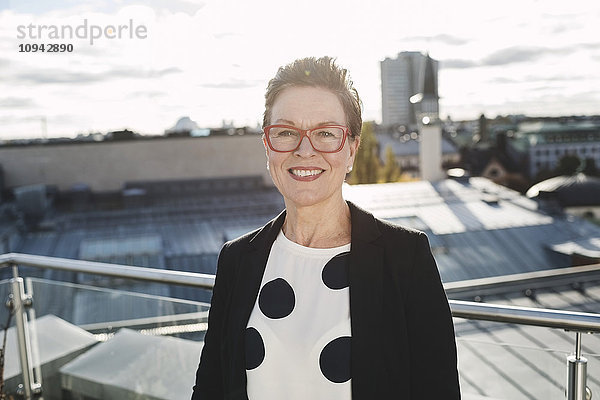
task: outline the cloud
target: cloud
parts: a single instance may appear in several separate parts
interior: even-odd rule
[[[521,62],[535,61],[548,53],[556,51],[547,48],[527,46],[515,46],[496,51],[483,59],[482,62],[484,65],[493,66],[504,65]]]
[[[197,13],[200,9],[204,7],[206,3],[202,1],[184,0],[147,0],[143,1],[129,1],[125,4],[137,4],[150,7],[154,9],[158,9],[167,10],[172,13],[175,12],[182,12],[191,16]]]
[[[580,44],[576,44],[571,46],[551,48],[546,47],[526,46],[517,46],[501,49],[489,55],[482,60],[482,65],[493,66],[505,65],[522,62],[533,62],[547,55],[557,56],[558,55],[566,55],[574,52],[580,49],[593,49],[600,48],[600,43],[584,43]]]
[[[232,79],[225,82],[199,84],[200,87],[208,88],[231,89],[241,89],[245,88],[254,87],[258,85],[263,83],[263,81],[257,80],[248,80]]]
[[[130,98],[131,97],[153,98],[166,96],[167,94],[166,92],[158,91],[137,91],[130,94]]]
[[[570,75],[555,75],[551,76],[535,75],[528,75],[518,79],[506,77],[497,77],[487,80],[487,82],[495,84],[521,84],[525,82],[566,82],[564,83],[582,81],[592,79],[594,78],[592,76],[580,75],[576,75],[572,74]]]
[[[595,50],[600,49],[600,42],[593,42],[591,43],[581,43],[568,46],[553,48],[530,46],[515,46],[501,49],[494,52],[479,61],[475,61],[467,59],[449,59],[441,61],[441,66],[446,69],[461,69],[482,66],[500,66],[525,62],[534,62],[545,56],[549,56],[566,55],[581,50]]]
[[[589,49],[593,50],[600,49],[600,42],[596,42],[594,43],[583,43],[576,46],[578,48],[585,49]]]
[[[470,68],[475,67],[479,65],[477,62],[471,60],[463,59],[448,59],[444,60],[440,60],[440,68],[447,69],[459,69]]]
[[[413,36],[405,38],[405,40],[412,41],[424,41],[441,42],[450,45],[461,45],[465,44],[469,42],[467,39],[451,35],[445,34],[440,34],[432,36]]]
[[[0,108],[20,108],[33,107],[37,104],[30,98],[12,97],[7,97],[5,98],[0,98]]]
[[[26,83],[37,84],[72,83],[91,83],[115,79],[126,78],[154,78],[181,72],[180,68],[172,67],[160,70],[150,70],[131,68],[116,68],[98,73],[65,71],[58,69],[35,70],[16,74],[15,80]]]
[[[539,86],[533,87],[529,89],[530,91],[541,92],[550,92],[554,93],[557,91],[565,90],[567,87],[562,85],[556,86],[543,85]]]
[[[492,79],[487,80],[489,81],[488,82],[496,84],[504,84],[521,83],[521,80],[514,79],[512,78],[500,77],[496,77]]]

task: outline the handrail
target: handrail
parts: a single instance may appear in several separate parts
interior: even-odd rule
[[[205,274],[121,265],[107,263],[16,253],[0,254],[0,269],[9,265],[23,265],[35,267],[84,273],[88,273],[114,277],[135,279],[144,281],[166,283],[212,289],[215,277],[213,275]],[[449,300],[451,310],[454,317],[529,325],[583,332],[600,333],[600,314],[547,309],[512,306],[454,300]]]
[[[480,296],[493,295],[505,292],[507,285],[510,285],[511,289],[517,291],[529,289],[532,290],[540,287],[569,285],[578,284],[582,284],[591,279],[600,279],[600,263],[596,264],[584,265],[543,270],[489,277],[463,280],[459,281],[445,282],[444,286],[446,293],[450,296],[463,298],[470,297],[474,295]]]
[[[449,300],[449,302],[453,316],[461,318],[527,325],[561,329],[586,333],[600,333],[600,314],[587,313],[570,311],[515,306],[473,302],[454,300]]]
[[[9,265],[22,265],[57,270],[94,274],[113,277],[134,279],[144,281],[187,286],[198,287],[208,289],[212,289],[215,279],[213,275],[188,272],[139,267],[99,262],[52,257],[17,253],[7,253],[0,256],[0,269]]]

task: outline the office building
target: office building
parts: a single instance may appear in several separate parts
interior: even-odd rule
[[[394,59],[387,58],[381,62],[382,115],[382,125],[397,125],[416,126],[417,120],[417,106],[410,102],[410,98],[416,94],[424,92],[424,79],[426,60],[430,57],[419,52],[402,52]],[[435,85],[433,89],[437,95],[438,61],[432,59],[431,61],[433,68],[432,72]],[[440,112],[436,101],[434,113]]]

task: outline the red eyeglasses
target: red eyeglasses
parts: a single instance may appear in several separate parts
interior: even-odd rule
[[[317,151],[325,153],[332,153],[339,152],[343,147],[349,132],[349,127],[338,125],[329,125],[321,126],[311,129],[301,129],[287,125],[271,125],[263,128],[267,143],[270,149],[276,152],[291,152],[298,149],[304,136],[307,137],[312,147]]]

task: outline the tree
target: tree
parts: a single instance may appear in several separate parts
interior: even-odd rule
[[[362,127],[360,147],[356,155],[353,171],[349,179],[349,183],[353,184],[368,183],[376,183],[379,175],[380,163],[378,155],[378,144],[374,132],[373,122],[365,122]]]
[[[596,166],[594,158],[586,158],[585,160],[585,164],[583,167],[583,173],[589,176],[600,176],[600,171]]]
[[[575,155],[565,155],[560,159],[557,167],[553,172],[557,175],[572,175],[576,173],[582,161]]]
[[[399,165],[397,161],[391,145],[387,145],[385,153],[385,163],[381,171],[381,177],[383,182],[395,182],[399,179],[401,174],[401,170]]]

